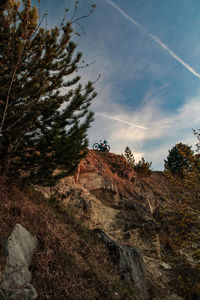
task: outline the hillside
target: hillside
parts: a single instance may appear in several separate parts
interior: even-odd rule
[[[102,153],[89,150],[86,158],[82,160],[75,176],[63,178],[54,188],[44,188],[40,186],[30,187],[20,187],[20,184],[7,186],[1,178],[0,234],[2,243],[9,235],[15,224],[19,223],[26,227],[29,231],[38,237],[39,243],[32,264],[33,283],[39,295],[38,299],[153,299],[158,300],[169,299],[199,299],[197,288],[200,280],[197,270],[199,270],[199,256],[194,254],[198,254],[199,240],[183,243],[179,236],[180,224],[176,221],[181,219],[180,205],[177,200],[177,196],[172,186],[161,172],[153,172],[150,177],[138,178],[136,173],[121,156],[110,153]],[[192,226],[192,220],[188,219],[187,224],[188,228]],[[1,270],[3,270],[3,259],[1,259]]]

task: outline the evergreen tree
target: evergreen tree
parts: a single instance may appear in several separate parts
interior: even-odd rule
[[[93,118],[93,114],[89,109],[91,102],[96,95],[93,85],[90,81],[83,87],[79,84],[80,76],[71,76],[76,74],[81,57],[81,53],[75,53],[76,45],[71,41],[72,23],[68,22],[60,27],[56,27],[50,30],[41,27],[38,23],[38,16],[36,7],[31,7],[31,0],[23,0],[22,6],[19,1],[10,0],[7,5],[2,5],[0,13],[0,129],[0,175],[5,174],[6,176],[23,174],[34,182],[47,185],[52,184],[61,177],[71,173],[85,154],[85,150],[88,144],[87,137],[87,130]],[[54,170],[59,167],[60,172]]]
[[[199,279],[195,274],[199,274],[198,264],[195,264],[188,259],[188,250],[193,249],[193,245],[198,245],[200,241],[200,221],[199,217],[200,207],[200,156],[199,152],[200,150],[200,130],[194,131],[194,133],[198,139],[196,151],[195,152],[188,146],[181,143],[176,145],[175,150],[178,149],[178,154],[182,154],[177,156],[177,151],[174,151],[179,163],[175,164],[176,160],[171,160],[174,161],[172,172],[169,168],[165,174],[171,184],[172,193],[175,194],[177,201],[169,202],[163,213],[163,220],[168,220],[167,230],[169,238],[170,244],[174,247],[176,252],[182,251],[183,254],[178,259],[179,264],[177,270],[176,284],[181,296],[185,297],[188,299],[196,299],[200,298]],[[199,250],[198,247],[192,251],[192,256],[195,260],[199,258]],[[170,211],[176,212],[170,215]]]
[[[130,148],[127,146],[125,149],[125,154],[123,155],[126,159],[126,160],[134,169],[135,164],[135,161],[134,156]]]
[[[145,161],[145,160],[143,157],[137,164],[135,161],[134,156],[130,148],[127,146],[125,149],[125,154],[122,154],[123,157],[125,157],[126,161],[130,164],[137,173],[139,177],[143,177],[150,176],[152,172],[151,168],[152,162],[148,163],[150,162]]]
[[[139,177],[145,177],[150,176],[152,172],[151,168],[152,162],[147,162],[143,157],[135,166],[134,168],[137,173]]]
[[[169,154],[167,158],[167,161],[166,159],[164,164],[165,170],[165,172],[170,172],[174,175],[177,174],[175,175],[183,176],[185,172],[187,172],[191,166],[194,156],[194,152],[191,148],[191,146],[186,145],[182,143],[178,143],[180,144],[176,144],[170,151],[169,149]]]

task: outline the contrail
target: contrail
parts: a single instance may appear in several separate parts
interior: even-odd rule
[[[199,78],[200,78],[200,73],[196,72],[193,68],[186,63],[177,55],[164,43],[156,36],[149,32],[141,25],[131,17],[129,16],[119,7],[111,0],[105,0],[120,13],[128,20],[137,27],[154,41],[164,50],[172,57],[182,65],[189,71],[194,75]]]
[[[111,119],[117,121],[127,124],[131,126],[147,130],[149,129],[147,128],[146,127],[134,124],[131,123],[117,118],[106,115],[99,113],[96,112],[94,113],[100,116],[104,116],[103,117]]]

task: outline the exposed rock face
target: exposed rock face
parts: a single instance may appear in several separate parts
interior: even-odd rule
[[[55,196],[74,211],[84,224],[91,229],[99,229],[106,233],[100,234],[104,242],[110,246],[109,236],[112,241],[118,257],[118,268],[122,275],[124,269],[125,278],[128,277],[137,287],[140,292],[142,299],[147,299],[146,285],[145,279],[147,283],[149,298],[155,300],[179,299],[170,288],[171,273],[171,267],[162,255],[162,248],[159,234],[161,226],[158,221],[157,214],[160,208],[163,207],[172,201],[174,197],[169,188],[167,180],[161,172],[153,172],[149,178],[138,178],[136,173],[122,156],[109,153],[102,153],[89,150],[87,157],[81,161],[77,174],[73,177],[69,177],[63,178],[57,186],[52,188],[44,188],[38,187],[47,198]],[[144,262],[146,273],[146,280],[144,275],[143,263]],[[142,259],[139,253],[133,249],[139,249],[142,256]],[[138,257],[138,262],[134,261],[135,257]],[[124,242],[130,246],[123,246]]]
[[[37,239],[22,226],[20,224],[16,224],[15,228],[6,242],[3,248],[3,252],[5,253],[6,260],[6,264],[2,276],[0,286],[0,299],[19,300],[31,300],[37,298],[37,294],[35,288],[31,284],[31,274],[29,270],[29,267],[31,263],[33,253],[36,248],[37,244]]]
[[[108,237],[104,232],[99,229],[93,230],[101,239],[105,243],[111,254],[113,261],[117,266],[122,279],[131,281],[138,292],[142,300],[148,300],[147,289],[146,280],[146,276],[143,259],[138,249],[135,248],[128,245],[124,245],[116,243],[116,242]]]

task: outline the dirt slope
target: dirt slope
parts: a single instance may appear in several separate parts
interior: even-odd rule
[[[132,287],[121,280],[105,246],[91,234],[93,229],[101,230],[116,242],[137,248],[142,255],[146,271],[149,299],[160,300],[197,299],[194,291],[188,299],[192,286],[186,296],[184,282],[185,277],[190,283],[190,278],[196,273],[200,262],[191,255],[194,251],[198,252],[199,244],[193,242],[183,244],[179,239],[179,230],[181,233],[180,220],[184,220],[185,216],[180,213],[181,204],[175,193],[173,188],[162,172],[153,172],[151,176],[146,178],[139,178],[135,172],[122,156],[113,154],[89,150],[86,158],[82,160],[75,176],[63,178],[55,187],[49,188],[37,187],[22,193],[17,187],[7,188],[2,182],[1,189],[2,205],[0,209],[1,219],[1,242],[9,233],[15,222],[20,223],[39,237],[40,246],[35,256],[33,267],[34,282],[41,299],[139,299]],[[198,288],[198,276],[193,280]],[[191,220],[187,220],[187,226],[192,227]],[[42,194],[42,198],[38,196],[38,190]],[[48,288],[53,281],[52,289]]]

